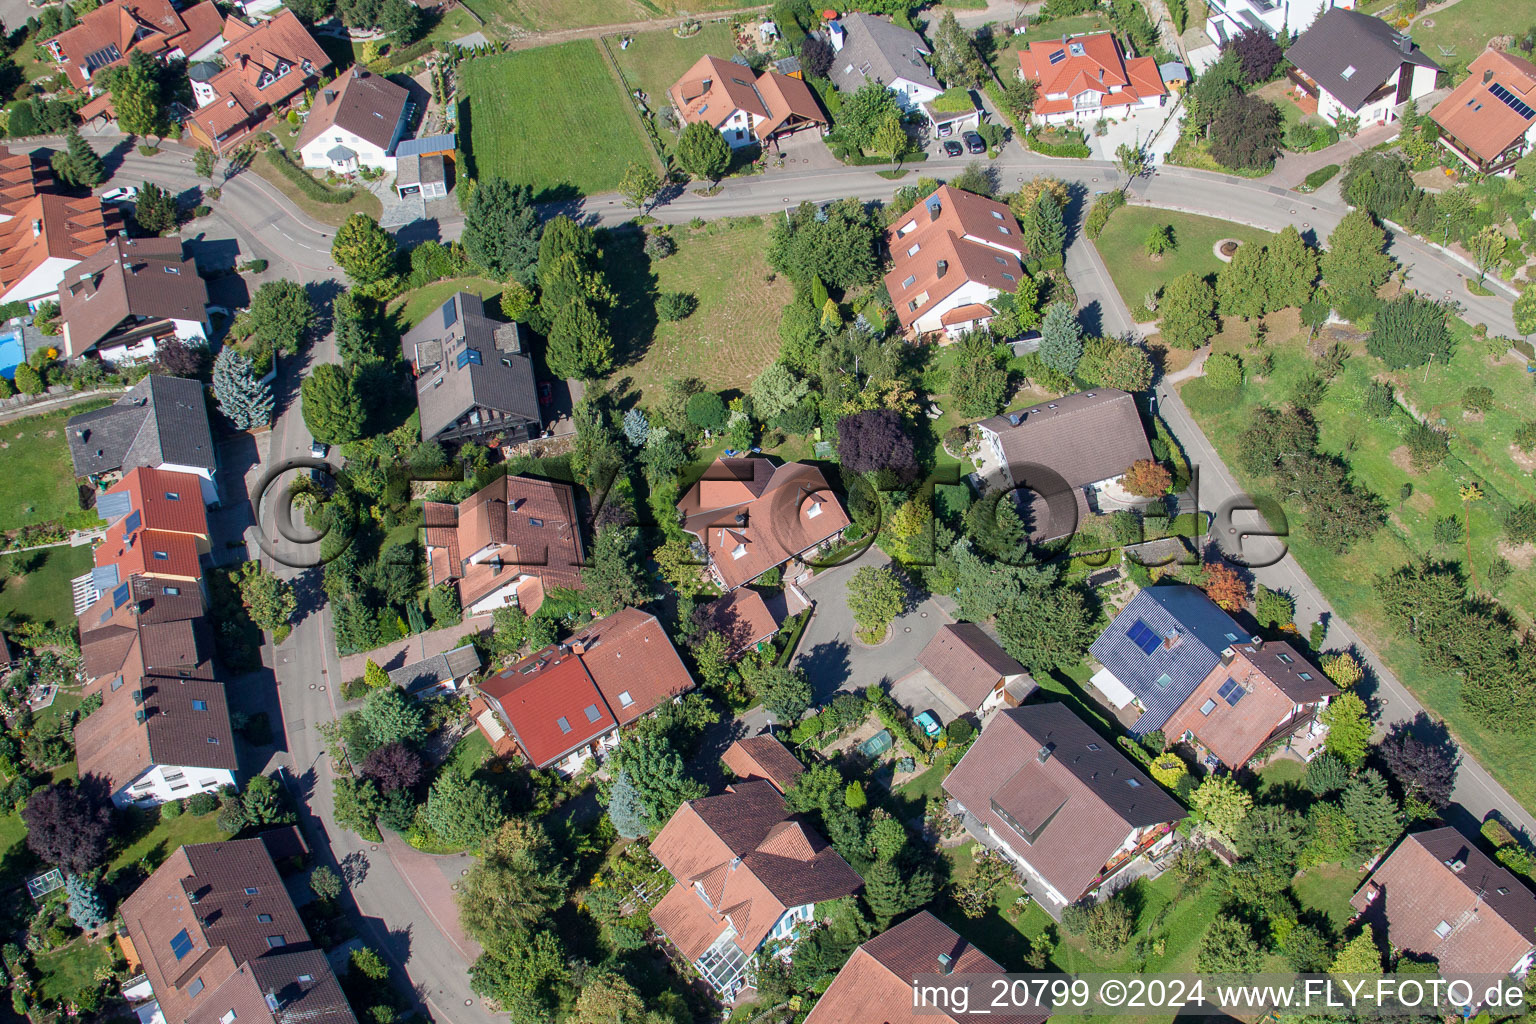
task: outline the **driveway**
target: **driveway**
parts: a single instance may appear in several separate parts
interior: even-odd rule
[[[932,710],[945,725],[955,719],[970,714],[971,710],[959,702],[927,669],[919,667],[906,676],[894,682],[889,690],[892,697],[915,714],[925,710]]]
[[[894,621],[889,637],[877,646],[869,647],[854,639],[855,623],[847,605],[846,586],[853,573],[862,566],[889,566],[889,557],[873,547],[855,562],[819,573],[804,588],[816,603],[814,615],[802,638],[795,664],[805,672],[812,687],[814,704],[823,704],[839,691],[857,692],[883,681],[888,683],[908,677],[917,666],[916,655],[930,642],[940,626],[953,620],[931,598],[923,599]]]

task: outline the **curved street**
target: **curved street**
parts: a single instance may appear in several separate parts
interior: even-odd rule
[[[374,844],[333,825],[332,770],[318,726],[336,717],[340,667],[317,569],[292,570],[263,553],[262,563],[295,580],[300,596],[300,619],[286,642],[267,651],[287,746],[266,768],[284,766],[298,789],[307,833],[318,855],[347,877],[366,941],[378,946],[406,971],[416,997],[440,1020],[479,1024],[497,1019],[469,989],[467,967],[478,951],[458,928],[450,889],[456,866],[416,853],[397,841]],[[342,286],[329,254],[331,231],[312,222],[274,186],[247,169],[224,183],[212,213],[182,231],[191,251],[218,265],[259,258],[270,262],[257,281],[285,277],[315,286],[317,296]],[[1165,166],[1130,187],[1131,202],[1246,223],[1269,231],[1294,223],[1320,243],[1347,210],[1332,187],[1309,197],[1254,180]],[[717,194],[706,198],[686,191],[650,211],[663,223],[776,212],[798,204],[848,197],[877,200],[926,174],[954,173],[960,164],[917,164],[897,183],[868,168],[775,171],[725,181]],[[1474,298],[1462,284],[1471,268],[1437,247],[1398,233],[1390,250],[1411,271],[1407,281],[1420,291],[1461,302],[1467,319],[1486,323],[1494,334],[1515,335],[1507,294]],[[306,454],[311,440],[298,409],[298,382],[311,364],[335,358],[329,335],[280,365],[277,418],[270,433],[257,438],[261,461],[246,478],[253,485],[266,467]],[[196,176],[190,150],[167,141],[159,155],[144,157],[121,136],[100,133],[90,140],[106,156],[113,184],[157,183],[182,194],[219,183]],[[1082,309],[1096,309],[1101,333],[1122,334],[1134,327],[1097,251],[1076,231],[1066,261]],[[1111,164],[1041,158],[1012,143],[994,163],[1005,189],[1043,173],[1081,184],[1088,196],[1123,184]],[[1158,390],[1166,419],[1202,473],[1202,506],[1212,508],[1239,491],[1234,479],[1171,389]],[[1511,821],[1536,832],[1536,821],[1478,765],[1467,759],[1459,774],[1454,797],[1476,819],[1497,808]],[[1380,682],[1382,725],[1414,716],[1420,706],[1341,618],[1330,615],[1330,642],[1360,646]],[[1290,556],[1256,576],[1297,595],[1299,621],[1308,621],[1328,608]],[[616,224],[635,216],[615,194],[550,207],[593,223]],[[462,229],[462,217],[411,226],[411,238],[457,239]],[[282,486],[251,495],[252,506],[271,536]],[[279,540],[277,550],[292,554],[294,544]]]

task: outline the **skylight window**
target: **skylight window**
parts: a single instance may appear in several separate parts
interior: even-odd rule
[[[920,243],[914,243],[907,251],[907,255],[910,257],[916,255],[920,250]]]
[[[1308,672],[1301,672],[1297,674],[1301,680],[1307,681],[1311,681],[1313,678],[1312,674]]]
[[[567,718],[562,716],[557,719],[557,724],[563,734],[568,734],[573,731]]]
[[[1442,939],[1450,934],[1452,927],[1449,922],[1443,920],[1434,927],[1435,934]]]
[[[1281,652],[1276,655],[1282,663],[1291,664],[1295,661],[1291,656],[1283,652]]]
[[[273,919],[271,914],[262,913],[264,914],[258,914],[257,919],[258,923],[270,923]]]
[[[1216,708],[1216,703],[1213,699],[1207,698],[1200,707],[1201,714],[1207,716]]]
[[[193,710],[204,711],[208,711],[208,704],[206,700],[193,699],[192,704]]]
[[[584,713],[590,723],[596,723],[601,717],[601,713],[595,704],[591,704],[584,709]]]
[[[626,690],[619,693],[618,698],[621,706],[626,708],[634,704],[635,701],[630,692]]]
[[[156,560],[168,560],[169,556],[168,552],[157,550],[153,552],[153,558]]]
[[[1172,683],[1171,677],[1168,673],[1163,673],[1156,678],[1155,683],[1158,688],[1166,691]]]
[[[1133,788],[1140,788],[1141,784],[1139,780],[1131,778],[1133,779],[1127,779],[1126,781],[1129,786]]]
[[[1004,220],[1003,215],[999,212],[994,210],[990,211],[993,218],[997,220]]]
[[[912,286],[916,281],[915,275],[908,275],[901,284],[904,289]]]
[[[266,937],[266,943],[269,948],[278,948],[286,945],[285,937],[281,935],[272,935]]]
[[[180,501],[180,496],[179,492],[170,491],[172,492],[165,492],[165,499],[169,501]]]
[[[1357,70],[1354,65],[1348,65],[1341,73],[1341,78],[1347,81],[1350,80]]]
[[[194,998],[200,994],[204,989],[205,985],[202,979],[198,976],[187,988],[188,996]]]

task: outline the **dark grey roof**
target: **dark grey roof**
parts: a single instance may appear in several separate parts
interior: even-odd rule
[[[1131,729],[1138,736],[1160,728],[1221,660],[1221,650],[1249,638],[1249,634],[1197,588],[1184,585],[1153,586],[1140,592],[1090,647],[1091,654],[1139,699],[1145,710]],[[1136,631],[1149,645],[1156,641],[1149,653],[1131,636]],[[1143,623],[1149,634],[1136,629],[1137,623]]]
[[[216,461],[202,383],[195,380],[151,373],[109,407],[73,417],[68,421],[68,437],[75,475],[84,476],[146,466],[154,469],[166,464],[216,471]]]
[[[1404,62],[1441,71],[1437,64],[1412,43],[1411,38],[1380,19],[1354,11],[1334,7],[1322,13],[1307,31],[1301,34],[1286,52],[1287,59],[1350,110],[1358,110],[1368,96],[1395,76]]]
[[[224,70],[221,65],[212,61],[200,61],[189,66],[187,72],[189,79],[195,82],[207,82]]]
[[[481,666],[479,654],[472,645],[465,645],[447,652],[438,654],[421,661],[405,665],[388,673],[391,682],[409,692],[432,687],[447,679],[458,680],[479,670]]]
[[[349,148],[343,145],[338,144],[327,151],[326,158],[334,163],[342,163],[356,158],[357,154]]]
[[[889,86],[900,78],[935,89],[941,88],[924,57],[930,50],[916,32],[895,25],[887,19],[864,13],[847,13],[840,21],[845,34],[844,46],[834,56],[830,77],[838,89],[845,92],[854,92],[867,81],[873,80]]]
[[[487,424],[485,431],[530,429],[537,432],[542,426],[526,327],[494,320],[485,315],[483,301],[472,293],[458,292],[402,336],[402,355],[416,369],[422,436],[429,439],[455,427],[461,418],[485,409],[503,415]]]
[[[456,136],[452,133],[447,133],[399,141],[394,152],[397,157],[410,156],[452,150],[456,148]]]

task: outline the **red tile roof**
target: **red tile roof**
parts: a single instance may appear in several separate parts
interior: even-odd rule
[[[764,142],[793,117],[825,125],[826,119],[808,86],[802,81],[770,71],[757,74],[749,68],[731,61],[707,55],[698,60],[669,90],[669,97],[685,123],[702,121],[718,128],[738,110],[752,115],[754,134]]]
[[[1483,161],[1493,161],[1525,134],[1536,120],[1536,114],[1525,116],[1492,94],[1491,87],[1501,85],[1530,110],[1536,111],[1536,64],[1521,57],[1489,48],[1469,64],[1467,77],[1429,114],[1448,135]]]
[[[1026,251],[1019,226],[1008,206],[972,193],[942,185],[886,230],[885,241],[892,259],[892,269],[884,277],[901,323],[905,329],[967,283],[979,282],[999,292],[1014,292],[1024,271],[1021,261]]]
[[[1536,896],[1519,879],[1490,859],[1453,827],[1446,827],[1408,835],[1377,868],[1352,899],[1352,905],[1369,919],[1385,921],[1390,945],[1406,952],[1435,957],[1441,975],[1447,978],[1506,974],[1536,945]]]
[[[305,90],[332,62],[291,10],[283,10],[273,18],[254,27],[231,17],[223,28],[227,42],[220,54],[227,67],[207,82],[218,98],[190,114],[190,119],[220,151],[242,139],[270,111],[277,109]]]
[[[1035,114],[1051,114],[1073,110],[1076,97],[1086,92],[1097,94],[1097,106],[1130,105],[1150,97],[1167,94],[1152,57],[1125,58],[1112,33],[1102,32],[1073,37],[1066,41],[1055,39],[1034,42],[1018,54],[1023,77],[1036,81],[1039,96],[1034,107]]]
[[[1134,829],[1182,820],[1185,812],[1164,790],[1063,704],[1052,703],[1002,710],[993,716],[971,748],[943,782],[943,788],[1045,878],[1069,902],[1086,892]],[[1028,839],[1004,818],[1006,814],[1035,837]]]
[[[695,683],[656,616],[634,608],[626,608],[612,615],[595,620],[570,637],[569,646],[580,660],[620,724],[627,725],[652,711],[661,704],[692,689]]]
[[[651,843],[651,851],[679,883],[652,912],[652,921],[692,961],[730,924],[736,930],[735,943],[749,955],[759,947],[787,908],[849,896],[862,886],[862,879],[815,831],[789,812],[779,791],[768,781],[749,781],[728,787],[723,794],[685,802]],[[710,902],[699,895],[694,883],[699,883]]]
[[[536,769],[558,762],[567,755],[616,728],[616,721],[579,657],[551,646],[488,678],[479,685],[480,693],[500,710],[519,746]]]
[[[972,1016],[957,1017],[930,1009],[920,1013],[912,1006],[913,978],[926,974],[950,973],[956,985],[965,982],[965,975],[1001,973],[1003,968],[925,909],[866,942],[857,949],[807,1016],[804,1024],[926,1024],[933,1021],[961,1024]],[[986,1019],[1004,1024],[1044,1024],[1048,1013],[1012,1013],[1003,1015],[989,1014]],[[980,992],[972,992],[971,1007],[978,1007]]]
[[[56,186],[49,165],[27,153],[0,149],[0,216],[14,217],[20,208],[40,192],[49,192]]]
[[[209,533],[202,497],[200,478],[193,474],[146,467],[131,469],[108,493],[126,492],[130,494],[133,508],[142,513],[142,526],[146,529],[189,534],[206,539]]]
[[[806,769],[794,754],[772,735],[762,734],[734,741],[721,756],[722,761],[739,779],[762,779],[770,782],[781,792],[786,792]]]
[[[82,17],[77,24],[45,42],[76,89],[86,89],[92,76],[104,68],[124,65],[132,52],[142,51],[158,57],[178,50],[188,57],[214,40],[223,31],[223,19],[214,3],[208,0],[179,13],[169,0],[116,0],[99,7]]]
[[[780,625],[760,593],[749,587],[740,587],[705,606],[704,613],[707,617],[712,631],[722,634],[728,641],[727,655],[734,657],[777,632]]]
[[[1180,737],[1186,730],[1229,767],[1241,767],[1258,752],[1299,703],[1307,707],[1339,692],[1329,679],[1287,642],[1234,645],[1230,664],[1217,664],[1169,718],[1162,731],[1169,737]],[[1230,679],[1242,687],[1242,695],[1234,705],[1219,693]]]
[[[13,219],[0,225],[0,294],[6,293],[51,258],[79,261],[99,250],[111,235],[122,229],[122,216],[115,207],[103,205],[97,197],[72,198],[49,193],[38,193],[15,208]],[[37,297],[16,295],[17,300]]]
[[[573,489],[565,484],[523,476],[508,476],[498,479],[455,506],[436,502],[425,502],[425,541],[433,584],[457,580],[462,605],[467,608],[521,575],[537,577],[547,587],[584,588],[579,570],[585,559]],[[536,611],[543,596],[538,601],[520,603],[529,615]]]
[[[1004,678],[1028,674],[1023,666],[1005,652],[975,623],[957,623],[942,626],[917,658],[918,662],[967,707],[976,711]],[[1020,699],[1035,688],[1031,677],[1028,689],[1020,695]]]
[[[727,591],[746,584],[793,557],[841,533],[851,522],[818,467],[799,463],[777,465],[765,458],[717,458],[678,503],[684,530],[700,538]]]

